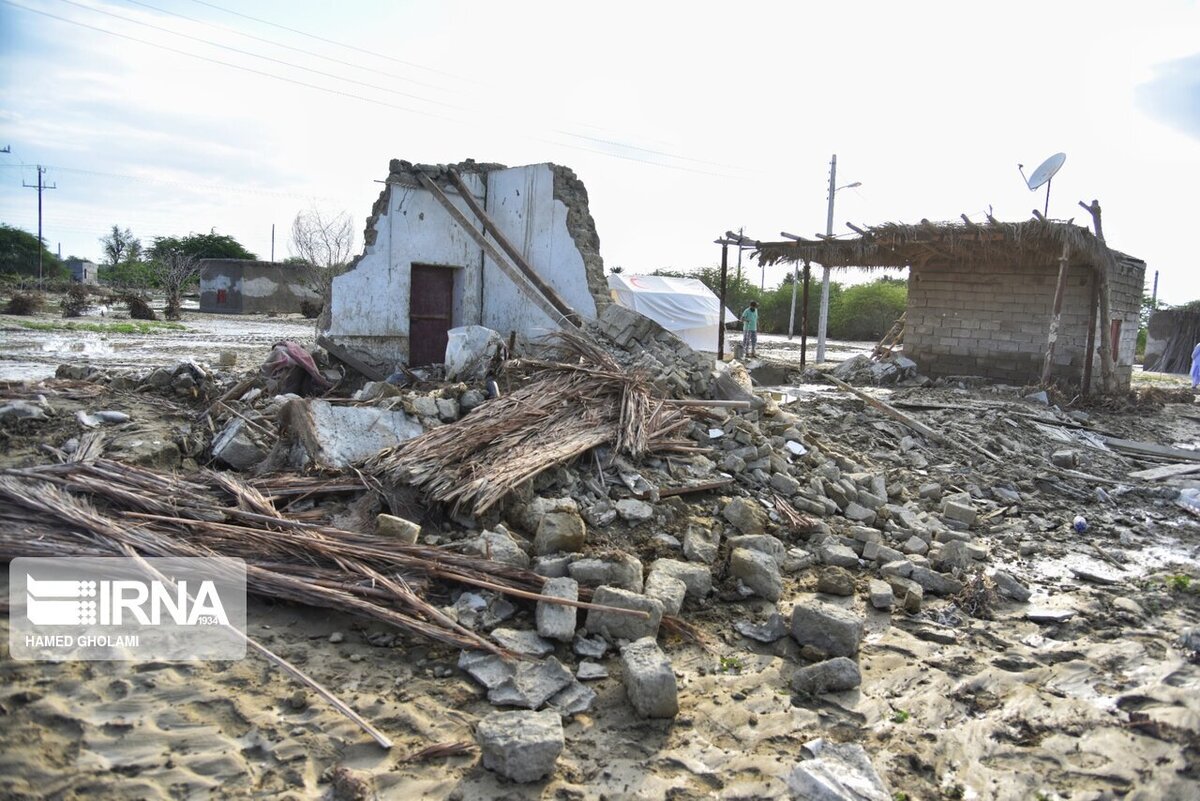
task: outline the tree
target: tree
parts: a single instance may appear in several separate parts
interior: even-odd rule
[[[142,246],[140,240],[134,236],[130,228],[121,229],[115,223],[108,234],[100,239],[103,248],[104,256],[102,264],[110,268],[114,268],[121,264],[130,264],[140,261],[142,253]]]
[[[246,259],[253,260],[257,258],[255,254],[247,250],[232,236],[216,234],[214,227],[208,234],[197,234],[193,233],[183,237],[157,237],[150,253],[151,259],[160,260],[167,254],[186,254],[197,260],[204,259]]]
[[[48,250],[39,242],[36,236],[20,229],[4,224],[0,224],[0,274],[10,274],[38,277],[38,254],[40,249],[43,268],[43,276],[48,279],[61,279],[70,277],[70,271]]]
[[[181,298],[183,287],[199,276],[200,259],[180,248],[170,249],[160,247],[161,237],[156,243],[154,250],[155,255],[150,264],[158,285],[164,289],[166,296],[166,303],[163,316],[169,320],[178,320],[181,316]]]
[[[299,212],[293,221],[290,245],[294,257],[302,261],[303,266],[298,267],[300,278],[303,284],[321,297],[323,303],[327,298],[332,279],[346,269],[354,247],[354,236],[352,218],[345,210],[333,217],[314,207],[306,211]]]
[[[829,316],[829,333],[833,338],[856,340],[879,340],[905,311],[907,303],[907,281],[901,278],[884,277],[869,283],[845,288],[836,299],[831,296]]]

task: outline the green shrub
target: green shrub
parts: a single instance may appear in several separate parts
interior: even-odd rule
[[[72,284],[68,289],[65,296],[60,303],[62,316],[68,318],[74,318],[82,316],[90,304],[88,289],[84,284]]]
[[[884,277],[868,284],[852,286],[842,291],[835,301],[831,295],[829,319],[829,337],[837,339],[858,340],[867,341],[880,339],[904,312],[907,304],[907,282],[902,279]]]
[[[26,316],[36,314],[42,307],[44,301],[41,293],[31,292],[18,292],[13,293],[4,311],[6,314]]]

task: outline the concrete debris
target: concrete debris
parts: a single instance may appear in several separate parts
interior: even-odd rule
[[[814,600],[801,600],[793,607],[791,621],[791,635],[801,646],[810,645],[832,657],[843,656],[848,657],[857,654],[863,635],[864,623],[861,617],[843,608]]]
[[[494,365],[501,356],[505,347],[503,338],[498,332],[482,326],[473,325],[449,329],[445,358],[446,378],[451,381],[482,382],[492,370]]]
[[[844,657],[838,657],[800,668],[792,675],[791,686],[797,693],[816,695],[832,692],[839,692],[856,688],[862,683],[861,673],[857,664],[851,659]]]
[[[767,644],[776,642],[789,634],[788,622],[779,613],[772,613],[766,622],[761,624],[756,624],[743,620],[735,622],[734,627],[741,634],[750,639]]]
[[[852,596],[855,591],[854,577],[849,571],[843,568],[833,566],[822,568],[818,574],[817,591],[825,594],[845,597]]]
[[[485,717],[477,726],[476,734],[481,753],[483,766],[514,782],[525,783],[541,780],[554,772],[557,761],[565,745],[561,719],[556,711],[539,712],[496,712]]]
[[[596,662],[584,661],[579,664],[576,673],[576,678],[580,681],[592,681],[606,678],[610,675],[608,669]]]
[[[577,624],[577,607],[543,601],[538,601],[535,614],[537,631],[540,636],[548,639],[569,642],[574,638]],[[544,584],[541,591],[543,595],[572,600],[578,600],[578,582],[568,577],[557,577],[549,580]]]
[[[616,503],[616,510],[620,518],[626,521],[635,523],[648,521],[654,517],[654,507],[650,504],[640,500],[632,499],[622,499]]]
[[[657,599],[662,605],[664,613],[670,615],[678,615],[682,607],[688,589],[684,582],[662,571],[651,571],[645,582],[644,594],[649,598]]]
[[[651,636],[634,641],[621,649],[621,661],[626,692],[631,703],[640,716],[651,718],[674,718],[679,712],[678,689],[675,675],[669,660]]]
[[[512,672],[488,691],[488,702],[498,706],[515,706],[534,710],[541,709],[555,694],[574,681],[573,674],[568,670],[555,658],[550,657],[542,661],[536,662],[521,661],[511,668]]]
[[[467,550],[490,559],[517,567],[526,568],[530,566],[530,557],[513,538],[511,534],[502,526],[498,526],[496,531],[485,530],[475,539],[467,543]]]
[[[636,557],[626,553],[614,553],[604,559],[592,558],[579,559],[571,562],[568,566],[568,574],[582,585],[594,587],[605,585],[622,589],[634,593],[641,593],[643,588],[642,564]]]
[[[534,543],[534,550],[537,555],[545,555],[560,552],[578,552],[583,549],[586,538],[586,526],[581,516],[576,511],[551,511],[542,515],[537,527]]]
[[[212,449],[213,459],[235,470],[248,470],[259,464],[267,455],[267,451],[252,434],[250,427],[245,421],[239,418],[233,418],[213,440]]]
[[[998,569],[990,572],[990,576],[996,585],[997,590],[1003,595],[1015,601],[1022,603],[1027,602],[1032,594],[1030,589],[1006,571]]]
[[[887,582],[875,579],[869,580],[869,599],[873,608],[883,611],[890,611],[895,602],[895,595],[892,587]]]
[[[730,557],[730,573],[740,581],[752,593],[771,601],[776,601],[782,596],[783,586],[779,563],[767,553],[746,548],[735,548]]]
[[[764,533],[767,520],[767,516],[763,507],[754,500],[738,497],[729,502],[725,507],[722,513],[725,519],[735,526],[744,535],[760,535]]]
[[[650,578],[659,573],[681,581],[685,586],[687,599],[697,602],[704,600],[712,590],[712,574],[710,569],[701,565],[670,559],[657,559],[650,565]]]
[[[820,739],[804,744],[803,751],[809,756],[795,766],[787,778],[788,787],[795,801],[892,801],[892,797],[862,746],[851,743],[835,743]]]
[[[310,466],[320,469],[342,469],[419,435],[424,430],[421,424],[404,413],[370,406],[343,406],[316,399],[296,399],[285,404],[280,414],[282,422],[281,435],[293,443],[291,464],[296,467]]]
[[[553,653],[554,645],[534,632],[525,630],[502,628],[492,629],[491,636],[499,645],[507,650],[519,655],[542,657]]]
[[[422,528],[417,524],[403,518],[387,514],[379,514],[376,519],[376,533],[393,538],[402,543],[410,545],[416,544]]]
[[[593,594],[592,602],[598,605],[611,606],[647,613],[645,617],[589,608],[585,626],[588,632],[603,634],[610,641],[623,640],[634,640],[644,637],[656,637],[662,619],[663,607],[660,601],[623,589],[607,586],[599,586]]]

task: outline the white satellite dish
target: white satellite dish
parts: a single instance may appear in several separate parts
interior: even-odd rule
[[[1050,190],[1050,186],[1052,179],[1065,162],[1066,154],[1061,152],[1053,155],[1045,160],[1029,177],[1025,178],[1022,165],[1017,165],[1031,192],[1035,190],[1046,184],[1046,200],[1043,216],[1048,215],[1048,206]]]
[[[1030,190],[1033,191],[1048,183],[1064,164],[1066,157],[1065,153],[1060,152],[1053,155],[1044,161],[1033,173],[1028,179],[1027,183]]]

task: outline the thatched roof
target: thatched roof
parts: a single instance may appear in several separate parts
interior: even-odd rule
[[[1002,222],[991,220],[985,223],[959,222],[932,223],[924,219],[918,224],[886,223],[866,229],[856,238],[761,242],[754,254],[762,265],[804,261],[835,268],[852,267],[872,269],[903,268],[934,262],[972,263],[985,268],[990,264],[1024,264],[1057,267],[1064,245],[1068,247],[1070,264],[1094,267],[1105,264],[1110,255],[1122,257],[1110,250],[1086,228],[1064,221],[1033,219],[1021,222]]]

